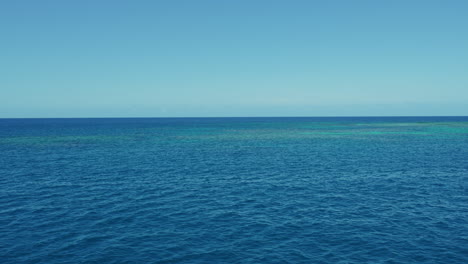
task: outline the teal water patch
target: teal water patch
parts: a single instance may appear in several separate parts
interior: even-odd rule
[[[416,131],[342,131],[338,132],[332,131],[327,132],[317,131],[310,131],[308,132],[300,132],[301,134],[308,135],[427,135],[431,134],[430,132]]]
[[[30,145],[50,145],[73,144],[78,144],[101,143],[110,142],[120,140],[127,140],[131,138],[127,136],[120,136],[98,135],[94,135],[92,136],[40,136],[18,137],[6,137],[0,138],[0,144],[7,144]]]
[[[459,134],[468,134],[468,123],[466,126],[462,126],[458,125],[458,126],[453,125],[437,126],[431,126],[426,129],[434,133],[440,133]]]

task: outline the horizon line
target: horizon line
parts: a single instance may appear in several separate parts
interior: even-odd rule
[[[172,117],[164,116],[156,117],[158,116],[147,116],[149,117],[141,116],[127,116],[129,117],[121,116],[117,116],[105,117],[107,116],[99,117],[0,117],[0,119],[170,119],[207,118],[205,119],[214,118],[356,118],[379,117],[468,117],[468,115],[365,115],[361,116],[357,115],[348,115],[350,116],[344,115],[340,116],[335,116],[176,116]]]

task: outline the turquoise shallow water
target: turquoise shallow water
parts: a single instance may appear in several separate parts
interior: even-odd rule
[[[436,117],[376,118],[222,118],[140,119],[0,119],[0,263],[383,263],[468,263],[468,117]]]

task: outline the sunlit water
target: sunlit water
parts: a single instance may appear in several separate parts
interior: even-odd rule
[[[468,118],[244,118],[180,119],[0,119],[0,263],[332,263],[468,263]]]

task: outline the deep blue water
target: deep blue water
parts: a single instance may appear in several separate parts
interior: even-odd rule
[[[468,117],[375,117],[371,118],[218,118],[140,119],[0,119],[0,263],[316,263],[468,263]]]

